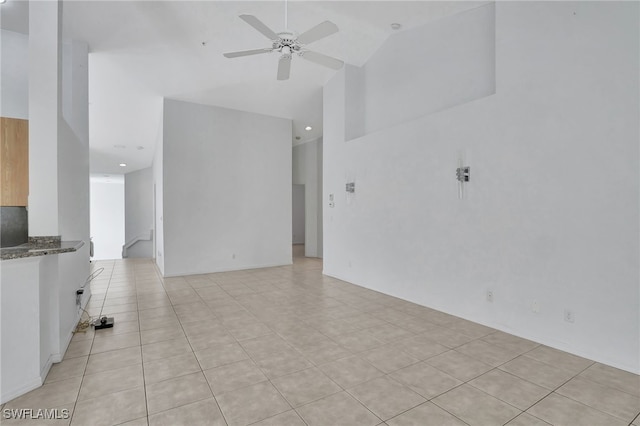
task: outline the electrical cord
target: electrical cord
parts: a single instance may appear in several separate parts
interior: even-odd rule
[[[79,288],[83,289],[94,279],[100,275],[104,270],[104,267],[101,267],[88,276],[84,284]]]
[[[80,319],[73,333],[78,333],[80,332],[85,333],[90,327],[94,320],[91,316],[81,305],[80,308],[83,312],[80,317]],[[101,267],[88,276],[84,284],[79,289],[84,289],[88,284],[96,278],[105,270]]]
[[[94,321],[87,311],[84,308],[80,308],[83,312],[77,325],[75,331],[74,329],[74,334],[77,333],[85,333],[92,323]],[[86,316],[86,319],[82,319]]]

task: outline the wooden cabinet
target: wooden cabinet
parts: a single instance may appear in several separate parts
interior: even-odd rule
[[[29,189],[29,151],[28,120],[8,118],[1,117],[0,120],[0,206],[27,206]]]

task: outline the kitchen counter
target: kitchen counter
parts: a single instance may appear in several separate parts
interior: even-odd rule
[[[13,247],[0,248],[0,261],[24,258],[37,256],[41,256],[71,252],[75,252],[84,245],[84,241],[60,241],[53,244],[39,244],[36,242],[31,242]]]
[[[76,291],[86,283],[86,277],[89,272],[89,253],[83,241],[62,241],[61,236],[29,236],[26,244],[0,249],[0,279],[0,372],[0,405],[42,385],[52,365],[62,360],[71,340],[82,310],[91,294],[90,286],[86,287],[79,304]],[[62,256],[56,256],[62,253],[69,253]]]

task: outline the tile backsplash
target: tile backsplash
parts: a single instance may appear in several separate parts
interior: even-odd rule
[[[0,247],[11,247],[26,243],[28,242],[28,215],[26,207],[0,206]]]

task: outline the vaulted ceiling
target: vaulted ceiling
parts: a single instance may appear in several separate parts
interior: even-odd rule
[[[160,127],[163,97],[242,110],[293,119],[293,143],[300,143],[322,136],[322,86],[337,72],[294,56],[289,80],[277,81],[276,73],[279,54],[273,53],[230,59],[223,57],[224,52],[270,47],[270,41],[238,17],[242,14],[254,15],[276,32],[285,30],[285,1],[177,1],[67,1],[63,3],[63,33],[65,38],[87,42],[90,52],[89,74],[91,170],[95,173],[123,173],[151,166]],[[309,46],[314,50],[339,58],[352,65],[362,66],[387,38],[397,31],[404,31],[442,17],[478,6],[485,2],[383,1],[289,1],[287,7],[288,29],[301,33],[326,19],[335,22],[341,31]],[[26,1],[9,0],[2,7],[2,28],[27,33],[28,5]],[[392,30],[391,23],[402,24],[401,30]],[[127,168],[118,167],[119,162],[127,162]]]

